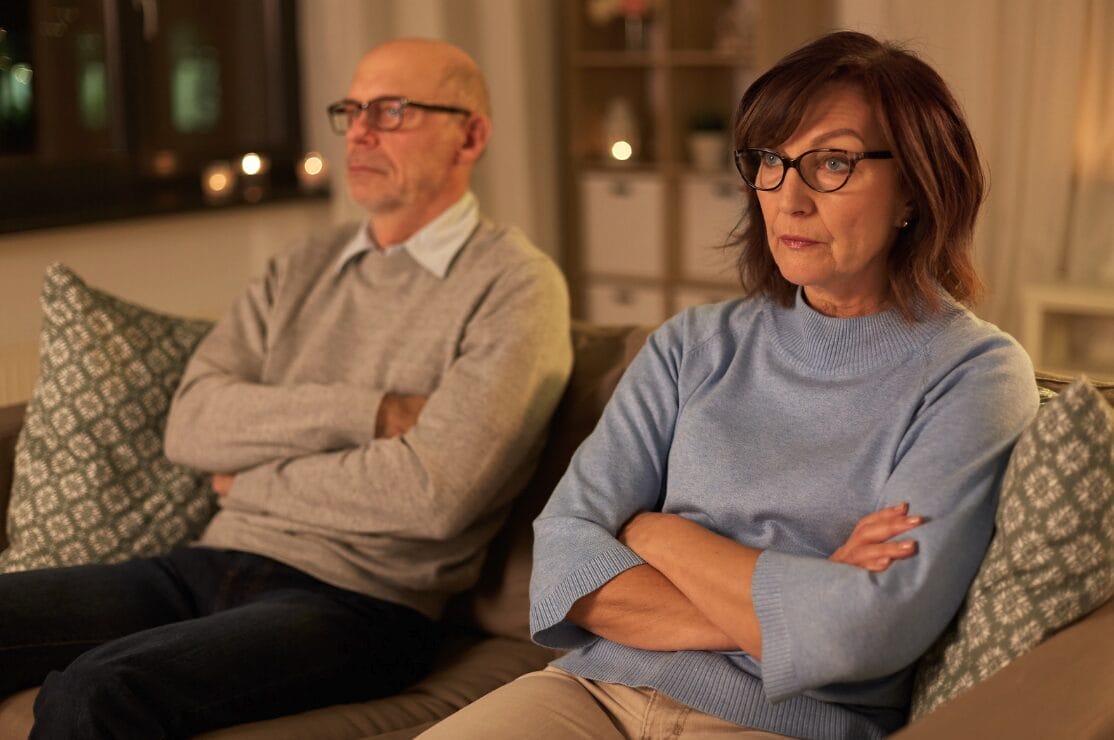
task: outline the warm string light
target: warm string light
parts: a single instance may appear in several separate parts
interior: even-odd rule
[[[242,156],[240,163],[240,168],[242,173],[247,176],[253,176],[261,174],[265,171],[264,165],[265,159],[260,155],[254,152],[250,152]]]
[[[265,199],[269,186],[268,174],[272,163],[268,156],[255,152],[248,152],[235,161],[215,160],[203,168],[201,175],[201,189],[206,202],[215,205],[226,203],[238,194],[247,203],[257,203]],[[294,164],[294,171],[300,187],[304,192],[315,192],[327,189],[329,182],[328,162],[319,152],[312,151],[307,153]]]
[[[324,161],[318,154],[312,153],[306,156],[302,163],[302,168],[305,173],[310,176],[316,176],[322,173],[324,169]]]
[[[296,167],[295,172],[302,190],[306,192],[313,192],[325,189],[329,183],[327,162],[319,152],[312,151],[305,154]]]
[[[639,156],[640,142],[638,121],[632,106],[626,98],[617,97],[608,101],[603,123],[605,147],[604,155],[606,160],[612,164],[625,166],[633,164]]]
[[[219,160],[210,163],[202,170],[201,183],[203,196],[206,202],[214,204],[226,202],[234,195],[236,182],[236,173],[231,163],[223,160]]]
[[[220,172],[212,172],[206,181],[208,190],[214,193],[221,193],[225,191],[229,188],[231,182],[229,177],[226,173]]]
[[[254,152],[248,152],[240,158],[240,170],[244,179],[242,191],[242,198],[249,203],[257,203],[263,200],[266,193],[268,184],[266,176],[270,168],[270,158]]]

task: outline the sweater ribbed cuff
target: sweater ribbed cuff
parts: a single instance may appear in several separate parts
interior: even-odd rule
[[[761,627],[762,635],[762,677],[767,698],[773,703],[789,698],[800,691],[799,682],[793,665],[788,627],[785,618],[782,600],[781,579],[784,568],[783,556],[774,551],[765,551],[759,557],[752,578],[752,602]]]
[[[564,620],[569,610],[576,600],[596,590],[622,572],[645,562],[630,549],[620,544],[604,551],[578,568],[539,597],[532,600],[530,617],[531,633],[535,642],[547,647],[566,649],[578,647],[596,636]]]

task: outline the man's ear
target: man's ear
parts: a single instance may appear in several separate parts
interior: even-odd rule
[[[484,115],[472,115],[464,125],[464,138],[458,153],[458,160],[463,163],[474,163],[479,159],[485,149],[491,133],[491,120]]]

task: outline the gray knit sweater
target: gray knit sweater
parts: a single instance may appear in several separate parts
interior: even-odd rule
[[[567,291],[561,271],[518,232],[483,221],[478,226],[441,279],[418,264],[406,249],[367,252],[337,270],[337,258],[354,232],[352,226],[276,259],[203,341],[189,363],[173,403],[166,432],[166,452],[172,460],[208,471],[237,473],[233,486],[199,544],[256,553],[284,562],[331,584],[409,606],[436,619],[449,595],[473,584],[487,545],[534,464],[548,420],[564,388],[571,366]],[[401,438],[373,439],[379,402],[387,392],[430,396],[415,426]]]

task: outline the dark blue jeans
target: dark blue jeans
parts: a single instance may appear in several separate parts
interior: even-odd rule
[[[42,683],[35,705],[34,738],[156,738],[185,737],[209,729],[395,693],[427,672],[434,652],[435,628],[430,620],[412,609],[334,587],[275,561],[248,553],[184,547],[164,557],[121,563],[0,575],[0,697]]]

